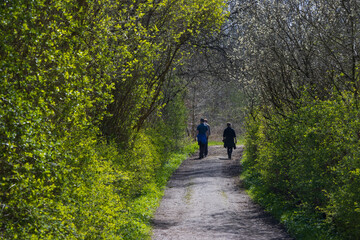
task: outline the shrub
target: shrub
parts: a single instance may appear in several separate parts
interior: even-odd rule
[[[307,215],[312,219],[318,218],[321,224],[314,224],[314,229],[326,225],[328,229],[332,228],[329,223],[345,236],[355,239],[360,237],[358,230],[360,226],[359,197],[359,179],[360,160],[358,152],[359,140],[359,109],[357,98],[343,91],[341,95],[325,101],[303,98],[299,104],[299,108],[293,112],[288,112],[285,116],[273,115],[268,121],[259,117],[254,121],[248,120],[248,132],[246,140],[246,146],[244,163],[247,180],[254,189],[253,193],[258,200],[268,205],[269,209],[273,208],[283,212],[279,216],[289,209],[293,212],[303,212],[302,216]],[[299,232],[301,228],[295,226],[295,230]],[[295,215],[287,213],[288,217]],[[281,206],[282,210],[274,206]]]

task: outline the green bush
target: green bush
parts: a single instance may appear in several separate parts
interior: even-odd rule
[[[0,233],[0,239],[143,239],[149,237],[149,226],[145,224],[159,190],[158,179],[162,179],[175,152],[184,151],[183,132],[184,107],[182,101],[176,99],[163,110],[164,85],[169,83],[167,76],[174,62],[181,63],[189,49],[181,48],[191,38],[206,32],[212,32],[219,28],[224,18],[222,1],[183,1],[171,2],[165,1],[151,2],[127,1],[16,0],[0,2]],[[112,131],[104,141],[100,127],[110,130],[119,129],[124,132]],[[152,116],[154,112],[167,114],[167,118]],[[115,121],[106,122],[105,117]],[[195,7],[177,8],[186,5]],[[117,138],[111,135],[125,135]],[[176,128],[172,128],[171,123],[175,123]]]
[[[326,101],[308,99],[304,97],[299,104],[299,108],[293,112],[288,112],[285,116],[273,115],[271,119],[258,118],[248,120],[248,129],[244,162],[246,180],[253,190],[254,196],[276,215],[289,225],[293,225],[292,230],[296,232],[301,239],[320,239],[318,233],[323,236],[329,237],[326,229],[333,229],[348,238],[355,239],[360,238],[360,215],[358,203],[360,199],[359,175],[360,161],[358,150],[359,145],[360,119],[358,101],[353,95],[344,92],[339,96]],[[313,237],[309,238],[309,229],[300,227],[292,222],[305,217],[308,216],[315,223],[309,225],[313,227]],[[302,234],[308,236],[302,238]]]
[[[1,236],[5,239],[137,239],[148,239],[151,232],[149,222],[161,198],[161,191],[172,173],[186,157],[189,152],[194,151],[194,147],[189,148],[185,142],[177,146],[178,151],[183,153],[174,153],[174,150],[162,151],[170,146],[169,142],[159,140],[156,136],[150,136],[143,132],[138,132],[134,138],[130,148],[120,153],[118,147],[114,144],[98,140],[89,133],[88,137],[82,132],[77,135],[72,133],[72,138],[65,139],[57,149],[57,155],[52,155],[57,161],[49,161],[42,163],[17,165],[13,164],[12,172],[2,177],[2,188],[5,194],[2,199],[3,208],[1,214]],[[159,125],[169,129],[169,125]],[[60,162],[60,155],[64,161]]]
[[[83,238],[87,233],[79,229],[85,225],[76,215],[83,210],[79,204],[90,204],[87,200],[92,182],[103,182],[102,176],[91,170],[99,160],[93,149],[96,145],[97,124],[104,115],[105,103],[111,101],[108,67],[108,58],[97,55],[98,50],[106,53],[106,43],[102,27],[86,28],[95,20],[102,26],[109,22],[102,14],[96,15],[72,2],[24,1],[3,1],[0,6],[0,14],[2,18],[1,35],[0,60],[0,150],[1,154],[0,167],[1,178],[0,191],[0,237],[7,239],[17,239],[72,238]],[[102,226],[101,220],[97,218],[96,222]],[[87,18],[82,18],[83,14],[87,14]],[[72,18],[75,14],[80,18]],[[87,177],[93,172],[92,178]],[[100,73],[103,78],[97,78]]]

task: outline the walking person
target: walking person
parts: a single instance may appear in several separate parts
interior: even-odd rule
[[[197,127],[197,138],[200,152],[199,153],[199,159],[201,159],[204,157],[205,153],[205,147],[207,143],[208,129],[209,128],[205,125],[205,121],[202,117],[200,120],[200,124]]]
[[[208,154],[208,141],[210,134],[211,136],[210,124],[209,126],[208,121],[205,117],[204,122],[204,123],[208,128],[207,139],[204,152],[204,153],[205,158]]]
[[[228,158],[231,159],[231,157],[233,149],[236,149],[236,142],[237,142],[236,138],[236,134],[234,130],[234,129],[231,128],[231,123],[228,122],[227,125],[227,127],[224,131],[223,136],[224,147],[228,149],[227,150]]]

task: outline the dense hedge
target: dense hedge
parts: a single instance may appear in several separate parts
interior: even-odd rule
[[[248,118],[247,125],[246,147],[244,161],[245,171],[244,176],[253,196],[287,225],[298,239],[360,239],[360,154],[359,149],[360,129],[359,100],[355,95],[344,92],[329,100],[312,100],[303,98],[298,104],[299,108],[282,116],[273,114],[271,118],[266,119],[259,114],[254,118]]]
[[[1,213],[0,218],[1,238],[9,239],[147,239],[150,235],[149,221],[156,207],[161,196],[161,190],[171,173],[195,147],[184,149],[187,144],[184,140],[185,126],[185,114],[175,119],[157,117],[157,128],[152,127],[140,131],[133,135],[132,140],[127,149],[120,151],[116,144],[101,140],[93,130],[88,130],[65,132],[63,137],[40,132],[40,126],[34,131],[30,120],[27,125],[19,125],[25,128],[24,132],[28,134],[20,138],[17,146],[4,144],[1,165]],[[165,112],[175,108],[181,112],[186,110],[180,99],[167,106]],[[174,129],[178,137],[174,137]],[[2,131],[10,129],[3,127]]]

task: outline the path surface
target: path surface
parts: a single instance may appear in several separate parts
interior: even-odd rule
[[[238,176],[240,171],[239,159],[241,158],[242,146],[234,151],[233,161],[226,158],[226,150],[220,146],[211,146],[209,149],[209,156],[198,161],[195,157],[185,160],[179,168],[173,175],[169,182],[162,201],[153,219],[153,240],[198,240],[211,240],[218,239],[229,240],[233,239],[260,240],[286,240],[292,239],[286,233],[272,217],[262,211],[260,207],[253,203],[249,197],[241,187],[241,183]]]

